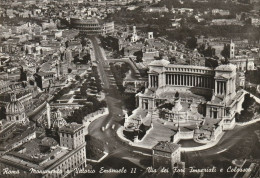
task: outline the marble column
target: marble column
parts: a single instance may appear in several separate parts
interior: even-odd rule
[[[225,94],[225,82],[222,82],[222,94]]]
[[[224,82],[224,94],[228,93],[227,92],[227,82]]]
[[[220,94],[223,94],[223,82],[220,82]]]
[[[230,92],[229,85],[229,81],[226,82],[226,86],[227,94],[231,93]]]
[[[150,74],[150,87],[152,87],[152,76]]]
[[[154,76],[154,87],[158,86],[157,85],[157,78],[158,77]]]
[[[215,93],[217,94],[218,93],[217,88],[217,81],[215,81]]]
[[[149,75],[149,89],[151,86],[151,75]]]
[[[221,94],[221,82],[218,82],[219,94]]]
[[[154,76],[152,74],[152,87],[154,87]]]

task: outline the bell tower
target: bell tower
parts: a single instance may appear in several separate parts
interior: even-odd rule
[[[235,42],[234,44],[232,40],[231,39],[230,46],[230,58],[234,58],[235,56]]]

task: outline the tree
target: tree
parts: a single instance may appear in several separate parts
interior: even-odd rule
[[[136,62],[142,62],[143,54],[142,50],[136,52],[135,51],[133,55],[137,57],[136,60],[137,58]]]
[[[80,81],[81,79],[82,78],[78,75],[76,75],[75,78],[75,80]]]
[[[207,67],[216,68],[218,65],[218,61],[214,59],[210,58],[206,58],[205,62],[205,66]]]
[[[82,97],[87,97],[87,95],[86,91],[88,88],[88,86],[86,82],[85,83],[84,82],[80,88],[80,92]]]
[[[251,96],[250,98],[250,94],[245,94],[245,98],[243,103],[242,104],[243,109],[246,110],[254,103],[254,100]]]
[[[191,49],[195,49],[197,46],[197,39],[194,37],[190,37],[192,38],[189,38],[186,44],[186,47]]]
[[[0,120],[6,119],[6,110],[4,106],[2,106],[0,110]]]
[[[230,58],[230,46],[225,44],[223,50],[222,49],[221,54],[225,59]]]

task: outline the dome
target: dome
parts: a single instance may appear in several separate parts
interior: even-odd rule
[[[67,124],[67,122],[65,121],[66,120],[60,117],[58,118],[57,119],[53,121],[53,127],[55,128],[59,128]]]
[[[12,94],[11,97],[11,102],[7,104],[6,109],[6,114],[9,115],[24,113],[25,111],[24,105],[19,101],[16,98],[15,94]]]
[[[53,116],[54,121],[53,122],[52,126],[55,128],[59,128],[67,124],[66,120],[63,118],[61,112],[58,110]]]

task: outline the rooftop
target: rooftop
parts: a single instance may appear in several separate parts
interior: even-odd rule
[[[235,71],[236,71],[236,66],[232,64],[228,64],[226,65],[221,65],[219,66],[214,70],[219,71],[232,71],[230,72]]]
[[[171,153],[175,152],[180,146],[180,145],[173,143],[165,141],[160,141],[158,144],[153,147],[153,150],[161,151]]]
[[[148,65],[153,66],[166,66],[170,64],[170,62],[164,59],[160,60],[155,60],[153,61]]]
[[[5,150],[11,148],[12,144],[17,143],[18,141],[23,139],[29,135],[34,133],[36,130],[32,124],[30,125],[22,125],[18,123],[14,123],[16,124],[10,125],[7,129],[0,133],[1,142],[0,147],[1,150]]]
[[[59,131],[61,132],[72,133],[73,133],[83,128],[84,126],[82,124],[78,124],[74,122],[73,123],[65,125],[66,126],[61,127]]]

